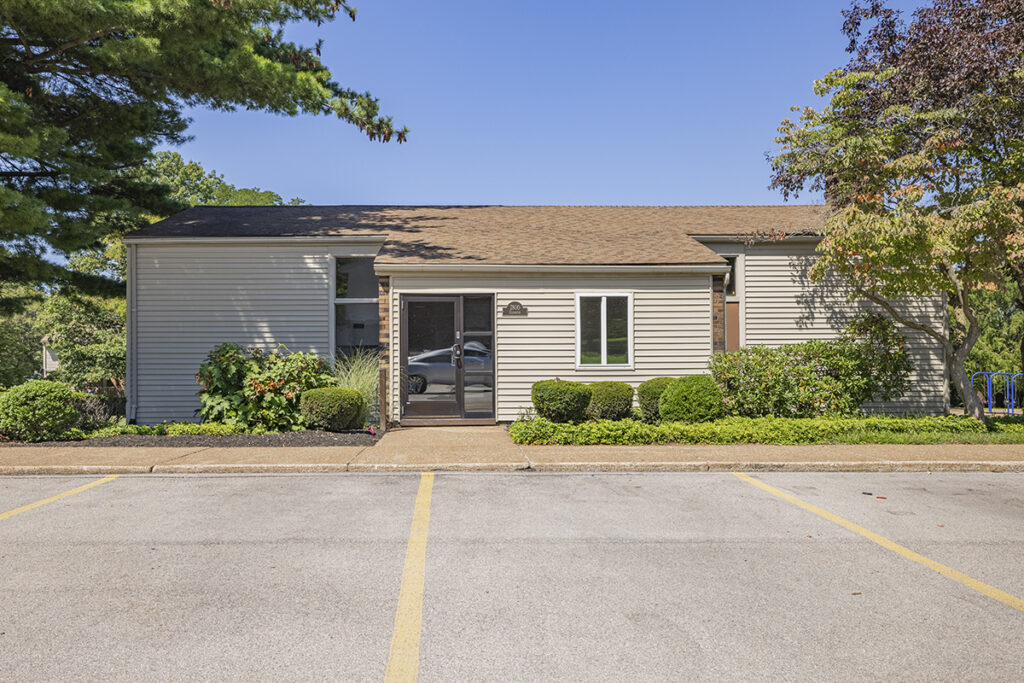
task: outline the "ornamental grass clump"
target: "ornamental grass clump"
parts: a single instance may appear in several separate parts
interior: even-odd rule
[[[592,389],[584,383],[554,379],[538,381],[532,385],[531,394],[532,401],[538,415],[554,422],[580,422],[586,418],[586,411],[592,397]]]
[[[627,418],[632,416],[634,390],[630,385],[624,382],[608,381],[590,383],[590,387],[592,394],[586,412],[586,418],[593,420],[618,420]]]
[[[359,391],[363,399],[363,408],[358,418],[361,426],[379,421],[379,384],[381,352],[375,349],[357,348],[347,354],[339,355],[335,361],[334,374],[338,387]]]
[[[61,439],[79,420],[80,416],[74,405],[74,393],[67,384],[47,380],[34,380],[11,388],[0,397],[0,432],[18,440],[31,442]]]
[[[702,422],[714,420],[724,416],[725,408],[721,391],[712,378],[703,374],[677,378],[666,387],[659,400],[659,413],[663,422]]]

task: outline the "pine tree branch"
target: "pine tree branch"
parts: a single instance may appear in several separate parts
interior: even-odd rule
[[[91,41],[117,32],[121,29],[117,27],[113,27],[101,30],[84,37],[69,41],[51,49],[31,56],[23,62],[25,68],[30,68],[43,61]]]

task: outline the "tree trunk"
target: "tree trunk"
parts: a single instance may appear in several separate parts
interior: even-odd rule
[[[955,356],[950,366],[951,377],[958,390],[963,398],[965,414],[970,416],[980,421],[984,419],[984,406],[978,396],[972,385],[964,367],[964,362]]]
[[[1024,371],[1024,338],[1023,336],[1020,343],[1021,365],[1021,371]],[[1024,310],[1023,306],[1021,310]]]

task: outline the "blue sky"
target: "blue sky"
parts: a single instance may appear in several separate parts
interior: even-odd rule
[[[412,131],[406,145],[371,143],[357,129],[334,118],[193,110],[192,140],[177,151],[221,173],[237,186],[256,186],[317,204],[781,204],[781,195],[769,190],[765,152],[772,149],[775,129],[793,105],[814,103],[811,81],[847,61],[840,12],[847,0],[769,0],[728,2],[470,1],[357,0],[358,19],[292,29],[292,39],[307,43],[324,37],[323,59],[340,83],[378,96],[383,110]],[[820,201],[820,197],[806,194],[800,201]]]

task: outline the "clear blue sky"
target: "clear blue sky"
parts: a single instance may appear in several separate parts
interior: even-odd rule
[[[763,154],[773,148],[774,130],[793,104],[814,104],[811,81],[847,61],[840,11],[848,0],[748,0],[732,2],[620,2],[553,0],[547,2],[358,0],[358,19],[293,29],[291,37],[307,44],[324,37],[323,59],[340,83],[378,96],[383,110],[412,131],[406,145],[372,143],[353,127],[334,118],[303,116],[289,118],[255,112],[191,111],[193,141],[177,150],[239,186],[256,186],[317,204],[724,204],[781,203],[781,196],[768,190],[768,167]],[[821,201],[810,194],[800,201]]]

